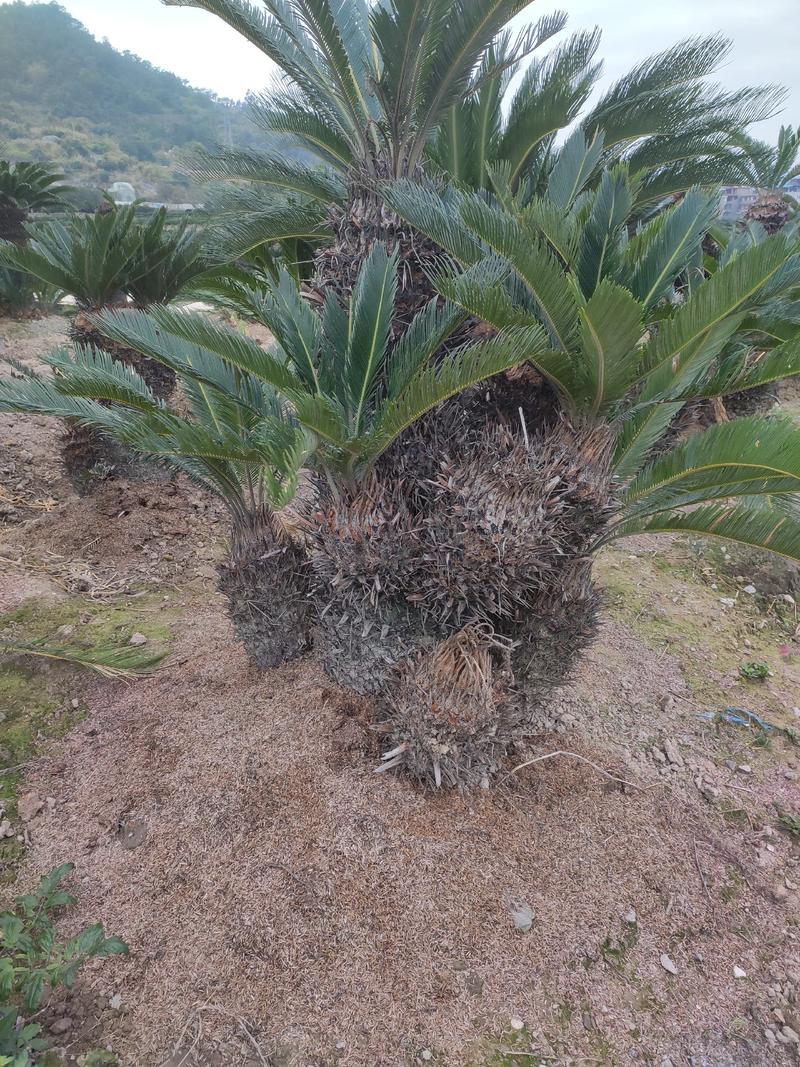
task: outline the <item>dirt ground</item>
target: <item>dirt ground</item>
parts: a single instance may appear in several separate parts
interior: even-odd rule
[[[30,760],[12,780],[25,820],[10,797],[4,804],[23,841],[7,860],[6,900],[61,862],[74,861],[76,906],[61,921],[65,934],[98,919],[128,943],[131,955],[90,965],[73,992],[55,995],[41,1018],[69,1063],[93,1048],[113,1049],[123,1067],[385,1067],[429,1063],[439,1067],[642,1065],[657,1067],[768,1067],[800,1062],[800,820],[800,655],[792,570],[683,542],[635,541],[603,554],[597,572],[607,592],[606,625],[578,675],[542,720],[540,737],[510,760],[507,773],[490,791],[429,797],[402,779],[375,775],[375,747],[349,702],[310,660],[262,674],[250,667],[235,642],[214,582],[214,560],[224,551],[225,523],[218,507],[188,483],[110,483],[79,499],[59,468],[57,424],[0,415],[0,630],[46,637],[60,631],[85,644],[108,632],[123,642],[135,633],[169,650],[160,668],[136,680],[114,681],[52,663],[0,662],[1,754],[7,765],[19,759],[4,726],[35,721]],[[30,362],[64,335],[64,321],[56,318],[21,325],[0,323],[0,354]],[[763,682],[742,678],[740,668],[765,663],[771,672]]]

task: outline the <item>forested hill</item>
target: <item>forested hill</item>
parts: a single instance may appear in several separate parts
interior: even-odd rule
[[[74,184],[105,186],[116,180],[130,180],[143,195],[167,200],[185,199],[190,184],[181,174],[177,160],[184,150],[198,143],[208,147],[220,142],[249,143],[253,134],[240,106],[219,100],[129,53],[119,53],[106,42],[99,42],[77,21],[56,3],[26,4],[0,4],[0,144],[6,142],[12,158],[45,161],[58,165]]]

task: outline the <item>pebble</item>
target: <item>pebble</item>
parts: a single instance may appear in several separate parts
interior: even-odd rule
[[[678,975],[678,968],[669,956],[662,953],[660,956],[660,962],[662,967],[669,973],[673,975]]]
[[[139,647],[147,644],[148,639],[145,635],[139,632],[134,632],[128,642],[130,646]]]
[[[624,915],[624,920],[627,924],[632,925],[636,925],[638,920],[636,910],[632,908]]]
[[[737,965],[733,966],[733,975],[735,979],[743,979],[747,977],[747,973],[744,969]]]
[[[750,584],[743,587],[743,592],[747,594],[752,596],[756,595],[757,591],[756,586]]]
[[[680,767],[684,767],[684,761],[674,740],[668,739],[663,744],[664,753],[671,764]]]
[[[432,1060],[433,1056],[432,1052],[428,1049],[423,1049],[420,1054],[420,1058],[424,1061],[428,1062],[428,1061]]]
[[[791,1027],[787,1025],[784,1025],[781,1032],[792,1044],[800,1044],[800,1035]]]
[[[64,1017],[57,1019],[51,1024],[50,1029],[54,1034],[63,1034],[70,1030],[73,1024],[72,1018],[68,1016],[64,1016]]]
[[[777,886],[773,888],[772,893],[773,900],[777,903],[781,903],[787,900],[789,895],[788,890],[783,886]]]
[[[752,773],[752,767],[748,764],[742,764],[737,767],[738,772],[744,774],[748,775]]]
[[[73,709],[77,709],[79,706],[80,701],[76,698],[73,698],[70,702],[71,706]]]
[[[726,597],[720,598],[720,602],[723,606],[730,607],[734,607],[736,602],[735,599]]]
[[[113,995],[110,999],[110,1005],[113,1010],[120,1010],[122,1003],[122,996],[118,993]]]
[[[525,1027],[525,1022],[520,1018],[515,1016],[510,1019],[510,1025],[512,1029],[516,1031],[522,1031]]]

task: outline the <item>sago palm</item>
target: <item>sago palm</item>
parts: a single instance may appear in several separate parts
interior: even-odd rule
[[[0,159],[0,240],[22,243],[26,240],[25,225],[32,212],[60,206],[65,203],[65,195],[70,191],[64,183],[64,176],[40,164],[31,162],[19,162],[15,164],[5,159]]]
[[[546,347],[545,333],[538,325],[482,342],[459,346],[433,365],[433,356],[464,315],[457,309],[432,302],[413,319],[406,333],[390,349],[389,340],[398,280],[398,254],[377,243],[361,271],[348,309],[330,295],[320,317],[309,308],[286,271],[270,289],[242,291],[242,303],[276,337],[275,351],[267,351],[245,336],[196,315],[164,308],[104,313],[95,321],[103,334],[174,370],[191,407],[186,418],[167,411],[130,367],[113,362],[98,349],[84,348],[52,356],[53,379],[30,375],[0,386],[0,409],[44,413],[75,419],[151,456],[164,459],[222,496],[232,516],[231,555],[221,575],[235,627],[256,664],[269,667],[301,651],[309,643],[312,614],[317,617],[323,658],[334,668],[343,627],[340,608],[344,577],[331,574],[329,543],[337,539],[336,516],[373,491],[376,468],[398,437],[434,406],[483,380],[519,364]],[[301,466],[309,467],[316,498],[318,520],[278,512],[292,500]],[[379,625],[373,636],[381,660],[399,645],[399,635],[382,633]]]
[[[770,234],[779,231],[797,211],[796,201],[782,191],[785,185],[800,174],[800,127],[796,131],[790,126],[782,126],[779,133],[777,144],[773,145],[751,138],[742,133],[732,137],[732,144],[741,152],[737,158],[740,169],[740,183],[754,187],[760,192],[759,200],[749,206],[745,214],[745,220],[759,222]]]
[[[73,216],[63,221],[28,224],[28,244],[0,243],[0,263],[56,288],[76,299],[77,313],[70,321],[70,338],[76,345],[91,345],[106,350],[112,358],[135,366],[158,395],[168,396],[174,386],[174,377],[163,365],[143,358],[140,353],[109,338],[98,331],[89,316],[104,308],[126,305],[129,296],[139,303],[164,302],[172,299],[208,266],[202,255],[199,234],[188,229],[186,223],[173,230],[167,229],[164,210],[144,222],[137,219],[136,208],[132,206],[90,216]],[[70,423],[65,435],[61,458],[79,490],[93,485],[92,473],[102,475],[127,468],[127,459],[120,449],[86,427]]]
[[[266,644],[265,664],[299,651],[315,629],[320,653],[333,678],[376,696],[387,739],[386,768],[402,766],[430,785],[481,782],[497,768],[512,740],[536,732],[538,711],[597,632],[598,598],[591,579],[592,556],[605,544],[630,534],[672,532],[728,538],[800,560],[800,430],[783,420],[747,419],[715,427],[655,461],[651,449],[684,403],[800,373],[799,331],[758,355],[735,339],[752,335],[800,280],[800,262],[784,237],[773,237],[731,255],[711,277],[697,269],[714,199],[696,191],[628,238],[635,192],[623,167],[605,173],[594,193],[581,192],[581,142],[576,138],[544,197],[503,206],[478,195],[448,194],[406,183],[384,190],[392,207],[448,250],[454,262],[435,279],[447,304],[429,304],[393,349],[388,342],[396,259],[378,247],[363,270],[348,314],[329,296],[321,319],[305,306],[287,275],[267,292],[251,292],[250,309],[279,339],[274,353],[201,318],[169,311],[104,313],[102,331],[173,367],[194,400],[188,421],[163,410],[129,369],[114,366],[89,351],[57,359],[55,380],[29,378],[2,386],[0,408],[77,417],[143,450],[175,461],[224,496],[244,537],[233,538],[232,614],[251,646]],[[491,325],[495,335],[441,357],[442,341],[460,320],[454,307]],[[303,464],[310,468],[316,497],[293,524],[275,509],[289,501]],[[287,647],[288,624],[296,625],[294,646]]]
[[[782,318],[781,303],[798,290],[800,259],[790,241],[774,236],[730,255],[709,278],[702,270],[702,239],[715,214],[714,196],[695,191],[629,238],[637,191],[623,167],[605,172],[595,192],[581,192],[582,159],[591,146],[577,134],[542,198],[502,204],[452,190],[445,195],[406,181],[384,191],[391,207],[447,250],[457,264],[441,271],[435,283],[443,296],[501,332],[540,325],[548,332],[549,352],[530,360],[545,388],[519,380],[519,417],[508,411],[500,427],[479,428],[465,449],[438,441],[428,469],[436,469],[425,554],[432,572],[441,552],[446,559],[448,605],[455,631],[447,647],[415,661],[387,695],[397,758],[433,782],[485,774],[519,726],[520,701],[526,702],[528,721],[595,632],[597,603],[591,580],[591,557],[598,548],[622,536],[642,532],[685,532],[734,540],[799,558],[800,535],[796,504],[800,483],[800,431],[782,420],[745,419],[715,427],[655,461],[652,449],[686,402],[746,390],[800,372],[800,329]],[[435,602],[428,586],[403,591],[425,605]],[[459,664],[463,692],[448,678]],[[487,659],[496,665],[495,683],[487,682]],[[489,691],[497,713],[485,718]],[[467,710],[461,718],[454,713],[460,699]]]
[[[236,187],[217,186],[209,199],[223,245],[239,254],[258,245],[282,243],[286,258],[308,258],[317,245],[316,273],[320,291],[331,283],[349,291],[359,264],[375,238],[398,240],[405,253],[403,290],[407,304],[430,297],[423,270],[432,250],[398,226],[375,193],[375,181],[381,177],[416,178],[423,170],[442,169],[473,187],[488,187],[496,171],[513,186],[538,184],[554,164],[558,135],[582,113],[603,66],[596,59],[600,33],[577,34],[541,60],[535,53],[564,28],[567,16],[557,11],[514,35],[503,27],[529,4],[524,0],[397,0],[371,6],[366,0],[262,0],[165,0],[178,5],[203,8],[223,19],[276,63],[283,78],[252,102],[252,116],[269,141],[267,152],[226,150],[196,158],[197,175],[210,181],[236,181]],[[597,164],[625,156],[647,177],[650,205],[697,182],[723,180],[731,153],[726,136],[771,113],[782,94],[774,89],[748,89],[726,94],[707,81],[728,55],[729,43],[718,37],[686,41],[644,62],[615,84],[581,120],[590,135],[603,126],[607,145]],[[535,55],[517,89],[508,97],[509,82],[530,55]]]
[[[63,176],[37,163],[16,163],[0,158],[0,240],[24,245],[26,238],[25,226],[31,212],[61,206],[69,190],[63,183]],[[0,265],[0,310],[17,315],[30,311],[34,305],[34,289],[28,277],[21,272]]]

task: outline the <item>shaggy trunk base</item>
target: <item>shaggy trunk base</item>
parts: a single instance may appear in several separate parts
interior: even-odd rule
[[[752,204],[745,210],[744,217],[745,222],[757,222],[761,224],[769,236],[779,232],[786,224],[792,215],[793,210],[787,197],[776,191],[764,193]]]
[[[313,607],[310,597],[310,571],[305,550],[271,527],[269,519],[264,518],[250,530],[234,532],[229,558],[219,569],[219,589],[228,599],[228,610],[237,637],[244,646],[251,661],[261,669],[272,668],[301,656],[312,646]]]
[[[464,628],[427,653],[416,657],[399,672],[396,684],[388,688],[384,704],[388,717],[390,749],[384,754],[381,770],[400,768],[428,787],[465,787],[485,783],[500,767],[511,742],[524,731],[530,715],[507,667],[507,647],[486,629],[475,625]],[[498,666],[497,659],[506,660],[506,667]]]
[[[543,404],[538,427],[533,409],[512,425],[499,408],[482,426],[469,404],[459,410],[443,410],[404,440],[405,456],[398,452],[353,494],[324,505],[314,540],[312,559],[320,616],[318,650],[333,679],[360,692],[378,695],[390,741],[386,768],[401,767],[427,785],[472,785],[494,772],[512,740],[536,732],[540,708],[567,676],[596,633],[597,598],[590,577],[590,548],[614,509],[610,472],[611,440],[606,426],[574,426]],[[513,382],[505,382],[500,395],[513,390]]]
[[[70,329],[70,336],[73,343],[83,346],[92,346],[103,350],[115,359],[130,366],[139,374],[156,397],[166,401],[174,390],[176,383],[176,375],[170,368],[104,336],[100,331],[96,330],[85,316],[79,314],[72,323]]]
[[[137,482],[166,483],[176,476],[166,468],[144,458],[132,450],[97,431],[89,427],[67,422],[61,444],[61,457],[66,472],[75,490],[81,495],[89,495],[107,480],[122,478]]]

